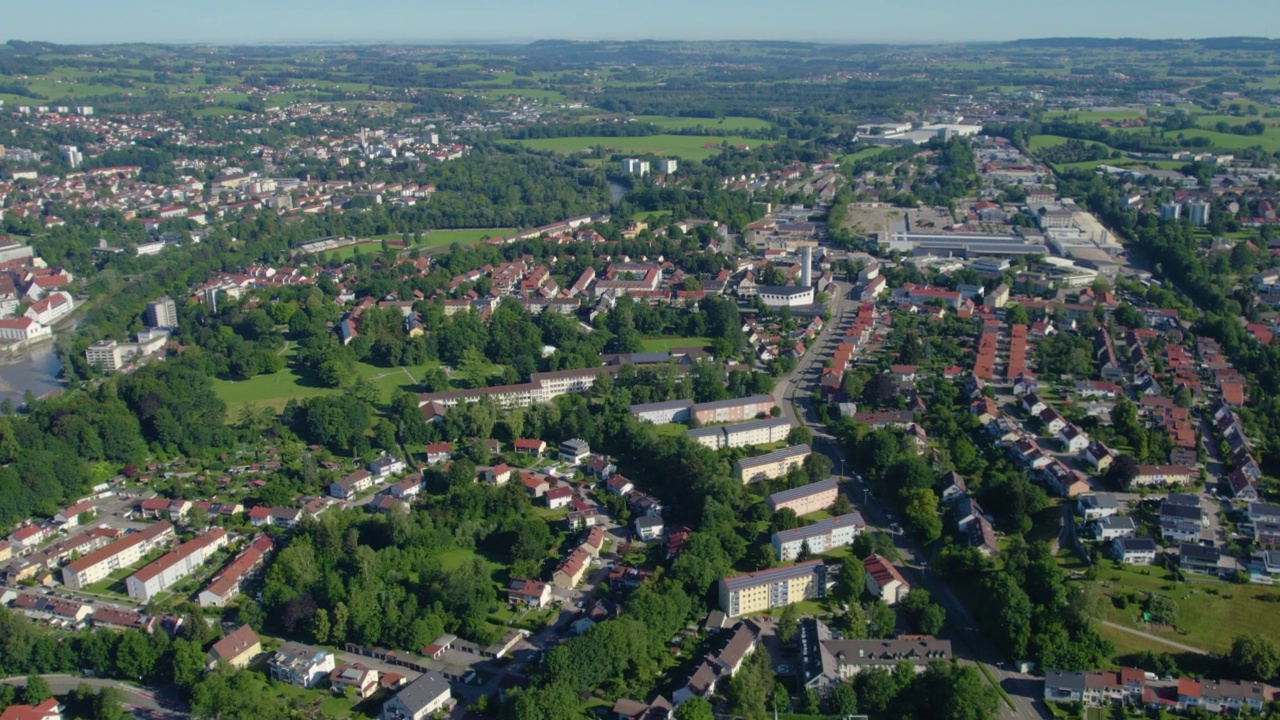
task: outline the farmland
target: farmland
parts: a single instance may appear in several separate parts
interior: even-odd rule
[[[597,146],[605,147],[608,152],[623,154],[651,154],[676,157],[690,161],[700,161],[720,153],[723,144],[755,147],[761,145],[760,141],[738,136],[689,136],[663,135],[628,137],[613,137],[595,136],[556,138],[544,138],[515,141],[533,150],[550,151],[568,154],[586,152]]]
[[[707,131],[732,133],[737,132],[766,130],[771,127],[770,123],[762,119],[742,117],[699,118],[646,115],[633,117],[636,122],[649,123],[670,130],[689,130],[701,128]]]

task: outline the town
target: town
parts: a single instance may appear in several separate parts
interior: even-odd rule
[[[1277,224],[1280,100],[1273,89],[1188,85],[1174,75],[1157,89],[1047,89],[1039,83],[905,99],[892,118],[865,99],[822,133],[803,135],[794,114],[764,109],[717,119],[618,110],[637,80],[593,59],[510,79],[471,61],[525,62],[493,50],[451,49],[467,68],[453,71],[413,49],[396,62],[458,83],[466,92],[391,88],[394,48],[361,48],[379,82],[353,61],[341,86],[282,76],[258,54],[168,50],[179,69],[141,73],[152,61],[85,50],[74,63],[11,44],[4,52],[26,64],[0,92],[0,212],[0,341],[12,368],[54,352],[62,369],[52,394],[5,382],[0,431],[0,670],[0,720],[82,717],[673,718],[1031,718],[1275,713],[1280,705],[1280,624],[1271,622],[1280,574],[1280,489],[1275,481],[1280,304]],[[126,77],[170,78],[164,101],[110,93],[57,94],[55,85],[100,84],[105,66]],[[294,59],[328,75],[342,54],[335,48]],[[824,89],[852,81],[843,71],[804,80]]]

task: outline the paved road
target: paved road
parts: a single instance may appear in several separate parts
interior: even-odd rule
[[[808,426],[814,437],[814,449],[829,456],[843,486],[843,490],[860,509],[869,525],[884,528],[895,523],[887,508],[876,500],[870,489],[852,467],[847,465],[843,450],[819,419],[808,394],[817,388],[822,365],[841,338],[851,318],[845,316],[858,306],[849,296],[851,284],[834,283],[831,289],[830,321],[812,343],[810,351],[798,364],[793,372],[780,378],[783,389],[782,413],[794,423]],[[1002,717],[1018,720],[1046,720],[1052,716],[1040,700],[1043,695],[1042,684],[1035,678],[1003,669],[1004,657],[984,636],[968,611],[946,584],[928,570],[926,557],[904,533],[890,533],[903,558],[907,577],[914,585],[927,589],[934,600],[943,606],[947,614],[949,624],[942,635],[956,641],[955,652],[962,659],[985,665],[988,673],[1012,699],[1015,707],[1011,710],[1003,702],[999,707]]]
[[[1158,635],[1138,630],[1109,621],[1099,621],[1104,625],[1124,632],[1167,645],[1181,651],[1201,655],[1212,655],[1209,652],[1180,643],[1168,639]]]
[[[119,691],[124,695],[126,704],[134,710],[135,714],[141,717],[174,719],[189,717],[189,711],[171,688],[161,689],[140,688],[119,681],[59,674],[42,675],[48,684],[52,693],[59,696],[66,695],[82,684],[86,684],[94,688],[111,687]],[[1,682],[19,687],[25,687],[26,677],[17,677],[0,680]]]

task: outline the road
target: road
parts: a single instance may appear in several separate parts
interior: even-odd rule
[[[1212,655],[1206,651],[1173,641],[1157,635],[1138,630],[1109,621],[1100,621],[1102,624],[1114,629],[1138,636],[1148,640],[1164,644],[1181,651],[1194,654],[1205,655]]]
[[[114,680],[58,674],[42,675],[48,684],[52,693],[58,696],[66,695],[82,684],[86,684],[95,689],[110,687],[119,691],[125,696],[125,701],[137,717],[174,719],[189,717],[189,711],[171,688],[163,689],[153,689],[141,688]],[[1,682],[19,687],[25,687],[26,677],[17,677],[0,680]]]
[[[835,282],[830,290],[830,321],[812,343],[810,349],[794,370],[778,379],[783,388],[781,412],[794,423],[808,427],[814,438],[813,449],[830,456],[843,490],[860,509],[868,525],[883,528],[892,526],[895,522],[887,508],[876,500],[871,490],[853,469],[845,476],[846,462],[843,449],[819,419],[809,394],[817,389],[822,365],[841,338],[851,319],[848,315],[858,304],[850,298],[851,284]],[[934,600],[946,609],[948,624],[943,635],[955,643],[954,651],[958,657],[985,666],[986,673],[997,682],[1013,701],[1014,709],[1000,703],[1001,716],[1018,720],[1047,720],[1052,717],[1042,702],[1043,690],[1039,680],[1004,668],[1005,658],[984,636],[969,612],[947,585],[928,570],[924,553],[903,533],[894,532],[890,534],[902,556],[906,577],[913,585],[927,589]]]

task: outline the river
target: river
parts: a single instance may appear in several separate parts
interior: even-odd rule
[[[37,397],[41,397],[64,388],[58,377],[62,367],[54,349],[54,342],[44,342],[37,346],[18,351],[11,356],[0,357],[0,400],[10,399],[16,407],[22,404],[24,394],[29,390]]]
[[[627,188],[609,179],[608,184],[611,196],[611,202],[617,203],[627,192]]]

